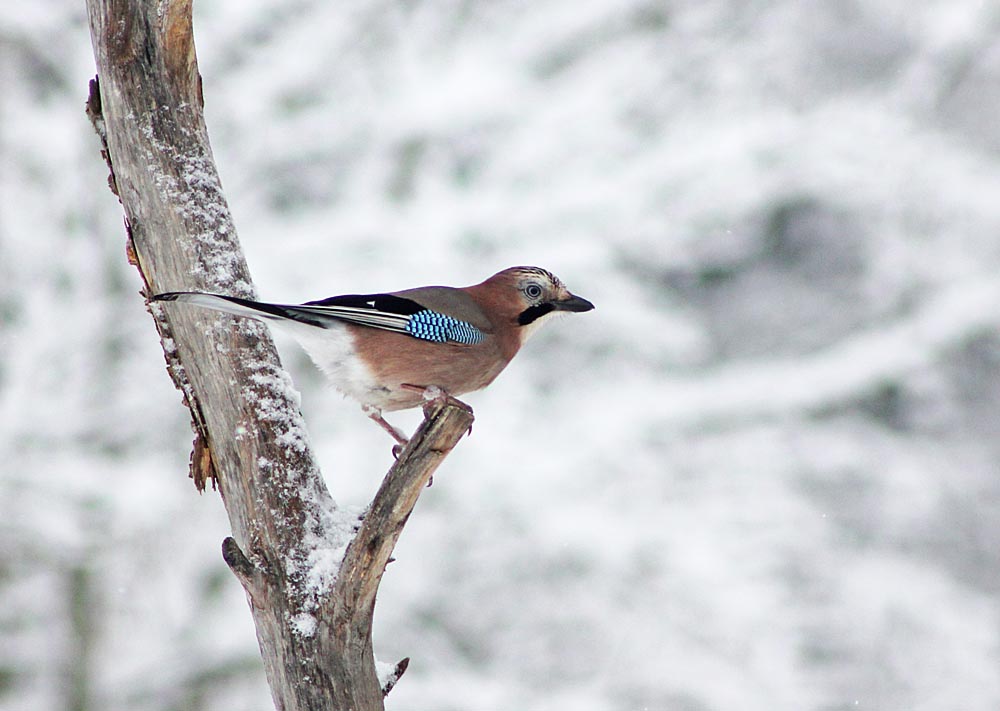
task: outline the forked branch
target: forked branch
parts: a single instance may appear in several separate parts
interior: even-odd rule
[[[265,669],[276,706],[283,711],[346,709],[380,711],[384,695],[406,667],[401,662],[382,688],[377,677],[371,639],[372,614],[377,587],[400,532],[433,471],[472,423],[472,412],[452,402],[429,403],[423,423],[392,468],[347,549],[335,578],[316,586],[316,552],[342,550],[353,525],[335,507],[310,450],[305,429],[267,329],[257,322],[220,317],[208,331],[195,314],[151,308],[170,371],[190,410],[196,435],[191,471],[200,489],[210,477],[222,495],[234,534],[223,543],[224,558],[248,592]],[[202,290],[252,297],[254,290],[209,147],[191,25],[191,0],[86,0],[100,82],[93,81],[87,107],[111,174],[109,184],[125,210],[129,260],[140,270],[146,295],[173,290]]]

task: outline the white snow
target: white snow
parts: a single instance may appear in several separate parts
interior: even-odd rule
[[[398,678],[396,674],[396,664],[381,661],[376,659],[375,664],[377,677],[381,688],[384,690],[391,680],[394,684]]]
[[[299,3],[220,0],[194,3],[198,53],[219,183],[202,156],[184,156],[181,175],[159,181],[176,198],[207,187],[217,198],[184,203],[193,230],[208,241],[237,228],[260,297],[282,303],[435,284],[470,284],[513,264],[549,267],[597,309],[546,325],[488,390],[469,396],[477,423],[424,491],[385,575],[375,615],[378,656],[415,661],[387,700],[388,709],[822,709],[851,708],[996,710],[1000,705],[1000,516],[996,464],[1000,451],[1000,277],[1000,100],[991,4],[967,0],[921,3],[672,2]],[[81,3],[55,0],[0,8],[0,64],[10,68],[0,111],[0,661],[0,705],[12,711],[66,706],[70,673],[84,672],[89,705],[113,711],[181,708],[194,698],[218,708],[264,708],[270,704],[244,593],[218,555],[228,527],[218,495],[195,496],[187,475],[192,432],[124,253],[122,218],[82,105],[94,62]],[[294,620],[301,635],[314,633],[312,605],[329,590],[350,533],[392,461],[390,438],[329,387],[296,344],[276,336],[291,377],[250,362],[252,405],[277,422],[289,452],[312,446],[338,505],[267,460],[288,491],[308,498],[315,532],[285,564],[312,592]],[[230,281],[237,255],[219,248],[194,276],[205,289]],[[394,423],[412,431],[420,412],[394,414]],[[206,335],[235,322],[206,315]],[[223,218],[222,185],[236,225]]]
[[[291,621],[292,627],[297,634],[304,637],[310,637],[314,635],[318,624],[316,618],[312,615],[308,613],[298,613]]]

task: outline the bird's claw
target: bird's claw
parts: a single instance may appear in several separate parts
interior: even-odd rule
[[[404,383],[399,386],[403,389],[421,393],[425,402],[423,406],[425,417],[430,414],[429,410],[435,406],[451,405],[467,412],[472,413],[472,409],[469,405],[458,399],[450,395],[442,388],[435,385],[421,386],[408,383]]]

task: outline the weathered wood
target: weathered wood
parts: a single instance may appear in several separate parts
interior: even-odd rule
[[[420,494],[430,481],[440,463],[457,442],[471,427],[474,418],[471,409],[459,401],[450,398],[444,401],[432,400],[424,408],[425,419],[402,452],[383,482],[359,530],[347,550],[338,575],[334,597],[354,608],[371,610],[382,574],[400,534]]]
[[[199,311],[155,306],[149,308],[161,337],[169,371],[190,410],[196,437],[190,470],[200,490],[210,477],[222,495],[234,534],[223,545],[223,556],[247,591],[266,672],[276,706],[282,710],[383,709],[383,693],[376,678],[371,629],[375,593],[391,551],[426,481],[472,423],[472,411],[452,403],[429,404],[424,423],[400,456],[361,523],[346,522],[335,507],[312,456],[305,429],[267,329],[257,322]],[[129,260],[139,268],[147,295],[170,290],[206,290],[253,298],[254,291],[209,147],[192,31],[190,0],[86,0],[100,81],[92,82],[88,110],[110,170],[109,185],[124,207]],[[353,534],[352,526],[358,529],[338,568],[328,569]]]

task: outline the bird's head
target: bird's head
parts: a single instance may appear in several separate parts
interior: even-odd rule
[[[593,310],[594,306],[591,302],[570,292],[562,281],[549,271],[538,267],[521,266],[506,269],[491,277],[481,285],[495,293],[497,305],[503,305],[505,314],[517,329],[522,343],[545,321],[550,320],[553,315]]]

